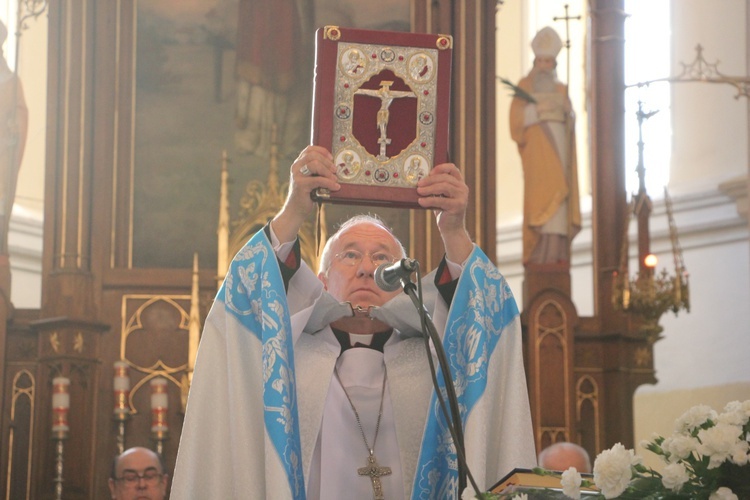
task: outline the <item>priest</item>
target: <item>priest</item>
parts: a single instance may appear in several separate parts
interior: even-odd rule
[[[205,324],[188,401],[172,489],[173,499],[194,498],[456,498],[460,496],[456,449],[434,390],[429,364],[435,350],[422,336],[419,317],[406,294],[381,290],[373,281],[376,268],[406,257],[404,247],[380,219],[361,215],[346,222],[326,243],[317,275],[301,260],[297,232],[315,207],[309,195],[315,188],[340,189],[332,156],[324,147],[308,146],[291,166],[289,194],[283,209],[236,254]],[[473,244],[464,226],[469,190],[455,164],[441,164],[418,182],[419,205],[434,210],[446,253],[441,265],[422,280],[424,300],[443,341],[460,409],[468,469],[479,489],[486,489],[514,467],[533,467],[536,461],[522,353],[522,341],[518,310],[507,283],[481,250]],[[445,393],[444,380],[439,372],[440,393]]]

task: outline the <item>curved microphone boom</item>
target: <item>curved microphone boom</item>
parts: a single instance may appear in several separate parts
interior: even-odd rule
[[[380,289],[388,292],[398,290],[402,285],[402,280],[408,280],[411,274],[417,270],[418,264],[415,259],[404,258],[392,264],[382,264],[377,267],[374,273],[374,280],[376,284]]]

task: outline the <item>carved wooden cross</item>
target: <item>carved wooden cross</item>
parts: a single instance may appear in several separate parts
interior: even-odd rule
[[[374,500],[384,500],[382,485],[380,478],[382,476],[390,475],[392,472],[390,467],[380,467],[373,453],[371,452],[367,459],[367,465],[358,469],[358,474],[362,476],[369,476],[371,480],[373,491],[373,496]]]

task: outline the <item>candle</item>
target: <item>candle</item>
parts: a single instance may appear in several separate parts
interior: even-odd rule
[[[52,402],[53,420],[52,431],[56,433],[67,433],[69,430],[67,415],[70,407],[70,396],[69,391],[70,379],[63,377],[57,377],[53,379]]]
[[[129,366],[127,362],[123,361],[116,361],[114,364],[114,378],[113,382],[114,396],[114,416],[117,418],[124,418],[130,414],[128,403],[130,389]]]
[[[162,377],[156,377],[150,382],[151,390],[152,428],[151,426],[152,433],[162,434],[168,431],[167,415],[168,405],[167,380]]]

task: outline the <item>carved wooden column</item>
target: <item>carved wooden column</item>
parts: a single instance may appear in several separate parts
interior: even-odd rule
[[[95,428],[100,336],[108,327],[98,322],[98,286],[92,272],[92,219],[94,184],[95,79],[96,32],[106,28],[96,16],[99,5],[93,0],[73,2],[51,2],[49,8],[47,156],[45,187],[45,238],[42,265],[42,304],[39,320],[31,324],[38,334],[39,344],[38,390],[36,399],[39,410],[35,422],[39,433],[35,444],[35,482],[39,499],[49,497],[55,457],[50,439],[51,421],[51,380],[58,375],[70,378],[70,444],[64,464],[64,498],[94,498],[92,470],[97,436],[90,430]]]
[[[620,315],[616,314],[611,304],[612,272],[617,269],[627,205],[626,198],[624,158],[624,30],[625,14],[623,0],[596,0],[591,3],[591,34],[590,38],[591,70],[591,116],[593,207],[592,212],[593,238],[595,313],[602,319],[602,326],[605,330],[619,327]]]
[[[593,206],[592,211],[595,321],[584,327],[577,352],[581,367],[594,368],[590,382],[600,383],[599,418],[603,431],[598,440],[601,447],[609,447],[619,441],[627,447],[633,447],[632,396],[639,385],[654,381],[653,372],[652,345],[637,333],[637,328],[626,314],[616,311],[612,303],[612,289],[613,273],[617,268],[623,241],[627,209],[624,158],[624,24],[626,16],[623,0],[596,0],[591,3],[591,34],[590,38],[591,70],[591,111]],[[587,436],[587,442],[593,441],[592,436]]]
[[[494,262],[496,249],[495,228],[495,26],[496,3],[482,0],[416,0],[414,4],[414,32],[451,34],[454,41],[451,120],[451,150],[448,157],[461,169],[470,190],[470,198],[467,213],[467,229],[476,243]],[[412,215],[412,236],[411,246],[424,269],[433,269],[443,256],[443,246],[431,212],[413,210]]]
[[[43,259],[42,316],[90,317],[95,313],[93,283],[91,272],[91,231],[93,152],[93,110],[94,102],[92,88],[94,77],[94,2],[90,0],[79,2],[64,3],[54,2],[50,4],[49,21],[49,63],[47,149],[47,176],[45,186],[45,242]]]

